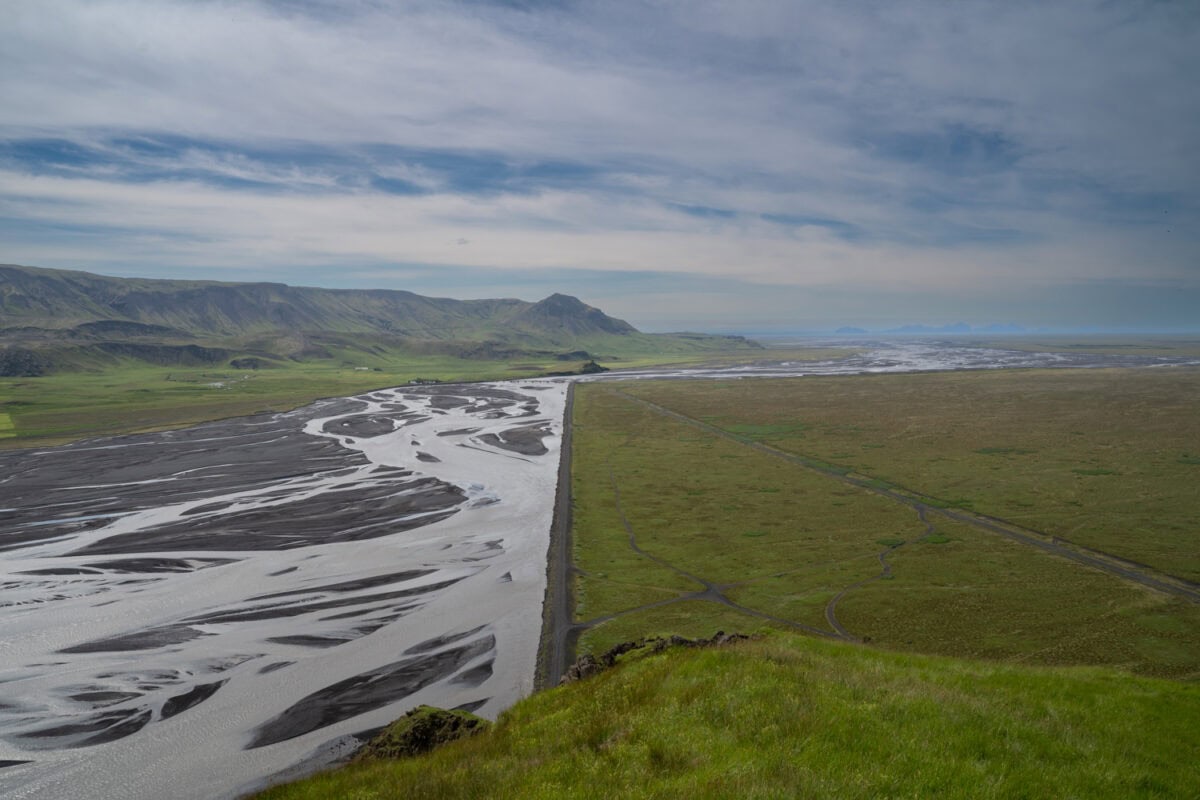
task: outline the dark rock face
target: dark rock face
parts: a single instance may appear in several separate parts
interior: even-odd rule
[[[392,759],[415,756],[429,751],[448,742],[480,733],[488,729],[492,723],[463,710],[448,710],[422,705],[408,712],[405,716],[388,726],[379,734],[360,749],[355,756],[356,761],[379,759]]]
[[[229,362],[229,366],[235,369],[248,370],[255,370],[274,367],[278,365],[266,359],[255,357],[243,357],[233,359]]]
[[[190,344],[177,346],[164,344],[158,344],[108,341],[95,344],[93,349],[111,356],[132,358],[163,366],[209,366],[218,364],[230,358],[232,352],[222,348],[213,348]]]
[[[74,331],[82,336],[97,337],[153,337],[162,338],[166,337],[185,338],[191,336],[186,332],[165,326],[140,323],[121,320],[98,320],[92,322],[88,322],[75,326]]]
[[[615,661],[606,665],[589,653],[585,653],[576,660],[568,669],[560,683],[570,683],[590,677],[603,671]]]
[[[50,366],[50,362],[39,354],[29,349],[13,347],[0,348],[0,377],[37,377],[45,374]]]
[[[690,648],[720,646],[751,639],[748,635],[736,633],[728,634],[719,630],[712,638],[691,640],[674,634],[668,638],[652,637],[619,643],[609,650],[597,657],[589,653],[581,656],[567,670],[560,683],[569,683],[584,679],[601,672],[615,665],[619,656],[638,650],[643,650],[648,653],[656,653],[674,647],[685,647]]]

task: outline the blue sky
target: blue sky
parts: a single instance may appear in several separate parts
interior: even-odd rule
[[[645,329],[772,330],[1010,321],[1030,326],[1200,329],[1200,7],[1193,2],[667,2],[411,2],[218,2],[214,0],[8,0],[0,27],[0,262],[87,270],[109,275],[271,281],[335,287],[396,288],[453,297],[576,295]]]

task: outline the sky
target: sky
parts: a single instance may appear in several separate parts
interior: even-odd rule
[[[540,298],[557,291],[572,294],[646,330],[778,331],[952,323],[1021,325],[1031,329],[1200,330],[1200,9],[1194,0],[881,2],[545,0],[400,2],[381,0],[0,0],[0,261],[121,276],[276,282],[323,287],[404,289],[435,296]]]

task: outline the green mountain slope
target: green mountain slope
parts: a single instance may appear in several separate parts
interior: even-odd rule
[[[506,712],[491,731],[413,759],[355,765],[263,793],[270,800],[413,797],[430,798],[881,798],[1179,798],[1200,796],[1195,756],[1200,749],[1200,686],[1131,676],[1102,669],[1040,669],[892,653],[781,634],[729,647],[670,651],[633,659],[600,675],[530,697]]]
[[[385,333],[427,339],[474,339],[511,330],[544,335],[633,332],[633,327],[564,295],[554,295],[536,304],[513,299],[469,300],[424,297],[404,290],[339,290],[290,286],[276,283],[236,283],[110,278],[89,273],[0,265],[0,318],[6,327],[24,326],[60,330],[100,321],[121,321],[152,325],[195,336],[234,336],[282,330]]]
[[[534,303],[515,299],[460,300],[426,297],[405,291],[320,289],[272,283],[233,283],[115,278],[79,272],[0,264],[0,374],[27,375],[116,364],[120,358],[164,366],[201,363],[220,364],[238,356],[298,359],[364,357],[389,358],[429,355],[498,360],[586,352],[582,357],[624,358],[662,353],[706,353],[758,347],[739,337],[639,333],[634,327],[568,295],[556,294]]]

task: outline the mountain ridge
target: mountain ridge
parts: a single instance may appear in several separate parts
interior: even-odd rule
[[[0,374],[35,375],[58,369],[102,368],[116,357],[167,366],[209,357],[214,364],[240,355],[297,360],[332,358],[342,352],[436,354],[469,359],[508,359],[576,352],[605,356],[635,351],[641,353],[743,349],[757,346],[741,337],[648,334],[570,295],[556,293],[534,302],[510,298],[463,300],[423,296],[406,290],[297,287],[275,282],[231,282],[109,277],[86,272],[2,264],[0,268]]]
[[[433,338],[454,338],[455,333],[466,330],[477,333],[480,326],[502,329],[511,325],[528,332],[557,332],[572,313],[579,318],[569,326],[573,334],[637,332],[633,326],[567,295],[555,294],[535,303],[511,298],[464,300],[423,296],[406,290],[299,287],[281,283],[197,281],[108,277],[91,273],[0,264],[0,327],[35,327],[57,330],[94,322],[128,322],[161,326],[194,335],[234,336],[273,330],[317,330],[347,333],[370,331]]]

